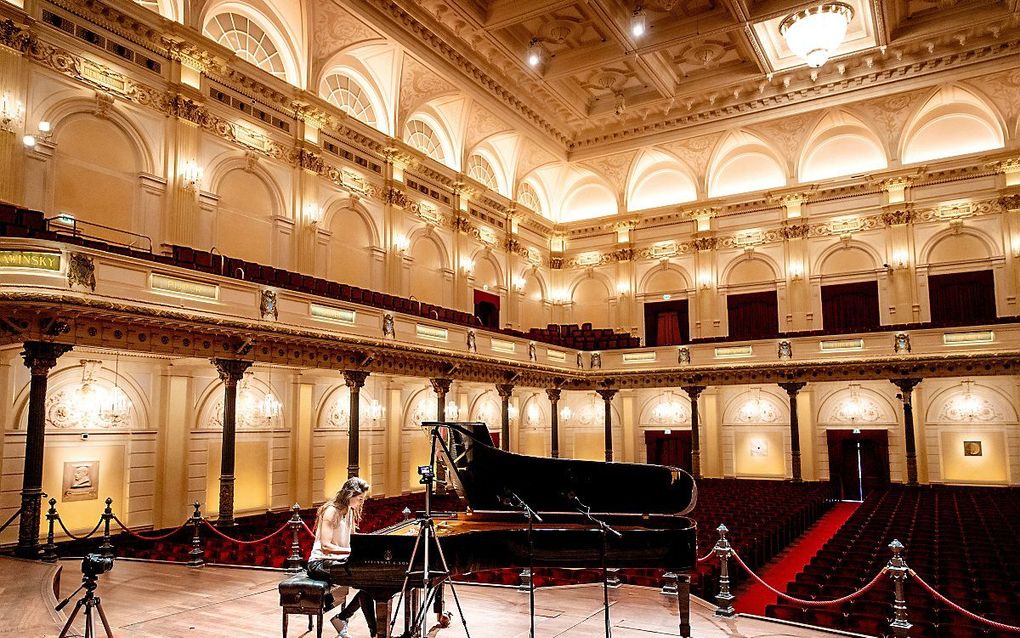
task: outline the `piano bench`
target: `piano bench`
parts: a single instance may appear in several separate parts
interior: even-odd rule
[[[310,578],[304,569],[279,583],[280,604],[282,608],[283,637],[287,637],[289,615],[306,615],[308,619],[308,630],[313,629],[313,617],[317,618],[316,633],[317,638],[322,638],[323,615],[325,611],[326,596],[330,591],[331,587],[328,583]],[[334,596],[335,606],[342,606],[347,596],[347,587],[340,587],[338,592],[339,596]]]

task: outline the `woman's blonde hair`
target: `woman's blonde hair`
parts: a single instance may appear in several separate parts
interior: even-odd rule
[[[352,510],[350,503],[352,498],[358,495],[365,494],[370,490],[370,486],[368,482],[358,477],[350,477],[343,485],[333,498],[328,500],[319,507],[317,515],[317,519],[321,521],[326,509],[331,506],[337,510],[340,518],[347,516],[348,512]],[[359,507],[353,509],[354,524],[356,528],[361,519],[361,508]]]

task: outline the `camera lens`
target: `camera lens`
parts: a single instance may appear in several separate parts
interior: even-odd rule
[[[82,562],[82,574],[88,577],[94,577],[108,572],[112,570],[114,561],[113,557],[107,557],[100,554],[91,553],[84,556]]]

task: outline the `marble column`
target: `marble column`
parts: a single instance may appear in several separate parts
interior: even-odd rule
[[[698,399],[701,394],[706,388],[705,386],[690,385],[692,386],[683,386],[682,390],[689,396],[691,405],[691,474],[696,478],[701,478],[702,474],[701,469],[700,434]]]
[[[502,450],[510,450],[509,404],[510,398],[514,389],[514,385],[507,383],[496,384],[496,389],[501,401],[501,439],[500,444]]]
[[[790,420],[791,452],[792,482],[802,482],[802,476],[799,423],[797,400],[797,396],[800,390],[806,386],[806,382],[785,382],[778,385],[787,392],[789,399]]]
[[[213,359],[212,362],[216,368],[224,387],[224,396],[222,422],[222,434],[218,525],[223,526],[234,526],[235,459],[236,437],[236,413],[237,385],[253,362],[234,359]]]
[[[39,541],[40,518],[45,440],[46,410],[46,399],[49,373],[56,364],[58,358],[70,350],[73,346],[46,342],[25,342],[21,355],[31,374],[22,489],[21,494],[21,509],[18,544],[15,551],[17,557],[33,559],[39,558],[41,547]]]
[[[604,436],[605,460],[609,462],[613,461],[612,411],[612,401],[619,390],[611,388],[602,388],[595,391],[600,395],[604,402]]]
[[[348,444],[348,478],[360,475],[360,392],[369,375],[369,371],[357,370],[345,370],[343,374],[345,383],[349,390],[349,421]]]
[[[901,391],[899,396],[903,407],[905,446],[907,485],[918,485],[917,461],[912,402],[912,395],[914,388],[923,380],[918,378],[907,378],[903,379],[893,379],[889,380]]]
[[[558,403],[561,396],[561,389],[547,389],[546,392],[550,400],[551,414],[550,452],[552,458],[559,458],[559,422]]]

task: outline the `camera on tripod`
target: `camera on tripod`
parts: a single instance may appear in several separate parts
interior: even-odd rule
[[[422,485],[429,485],[434,481],[435,471],[432,465],[421,465],[416,469],[420,477],[421,477],[419,483]]]
[[[114,563],[114,558],[95,553],[89,553],[84,556],[82,560],[81,570],[84,578],[95,578],[112,570]]]

